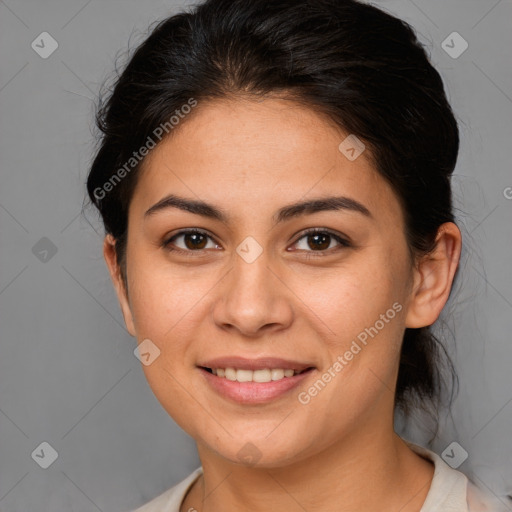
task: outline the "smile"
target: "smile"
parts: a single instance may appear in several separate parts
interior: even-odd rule
[[[300,371],[291,369],[271,368],[267,368],[256,370],[229,368],[205,368],[205,369],[218,377],[227,379],[231,381],[244,382],[252,382],[265,383],[273,381],[278,381],[282,379],[292,377],[312,368],[310,368]]]

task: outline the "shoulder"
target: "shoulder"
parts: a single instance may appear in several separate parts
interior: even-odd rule
[[[468,480],[468,487],[467,491],[468,501],[468,508],[469,512],[504,512],[512,510],[512,505],[508,506],[496,496],[489,492],[477,486],[472,482]]]
[[[187,492],[195,481],[202,473],[202,467],[198,467],[193,472],[180,482],[155,498],[132,512],[179,512],[181,504]]]
[[[479,487],[469,480],[465,474],[451,467],[436,453],[428,449],[404,440],[414,452],[432,462],[435,468],[432,482],[421,512],[437,512],[441,510],[445,512],[504,512],[510,510],[500,499],[489,492]]]

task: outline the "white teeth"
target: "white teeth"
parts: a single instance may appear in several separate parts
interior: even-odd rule
[[[271,372],[271,376],[272,380],[278,380],[282,379],[285,375],[285,371],[281,369],[272,369]]]
[[[278,380],[276,379],[272,379],[272,372],[275,370],[264,369],[260,369],[262,370],[258,370],[251,372],[253,373],[252,377],[252,381],[262,383],[269,382],[272,380]]]
[[[235,381],[236,379],[236,375],[237,373],[235,369],[231,368],[226,368],[225,371],[225,378],[229,379],[227,380]]]
[[[280,380],[286,377],[291,377],[299,373],[294,371],[293,369],[262,369],[253,371],[251,370],[228,368],[223,369],[219,368],[217,369],[211,369],[213,374],[223,378],[227,378],[228,380],[242,382],[254,382],[263,383]]]
[[[253,371],[249,370],[245,370],[239,369],[237,370],[236,371],[236,380],[239,382],[251,382],[253,379]]]

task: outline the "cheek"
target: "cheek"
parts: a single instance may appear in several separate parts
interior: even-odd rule
[[[376,250],[353,265],[337,269],[309,294],[308,305],[315,314],[310,316],[315,325],[314,329],[327,332],[325,326],[329,328],[328,334],[323,339],[324,348],[327,352],[325,373],[331,367],[330,373],[335,375],[330,391],[323,393],[316,404],[321,409],[331,403],[343,403],[343,413],[340,417],[333,411],[338,421],[344,424],[343,414],[360,415],[382,396],[391,393],[388,398],[392,401],[392,393],[404,326],[406,265],[402,256],[393,251],[385,252]]]
[[[307,304],[311,309],[325,324],[325,328],[329,328],[330,336],[338,337],[343,344],[347,339],[355,336],[366,328],[374,325],[377,320],[391,308],[390,314],[394,319],[396,311],[392,309],[395,302],[402,304],[405,298],[404,290],[405,269],[400,268],[399,259],[377,255],[363,258],[355,264],[338,268],[328,274],[319,274],[311,282],[302,276],[298,285],[302,286],[301,296],[307,297]]]
[[[142,254],[133,256],[130,272],[130,303],[139,336],[151,337],[163,341],[169,337],[175,338],[179,337],[176,333],[200,305],[201,299],[210,287],[205,277],[201,278],[190,269],[177,269],[173,271],[169,264],[163,264],[156,258],[146,257]]]

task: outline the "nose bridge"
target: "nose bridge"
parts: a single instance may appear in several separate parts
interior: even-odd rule
[[[233,274],[231,278],[229,295],[239,304],[242,309],[261,309],[264,303],[268,303],[271,293],[269,286],[271,277],[271,273],[268,268],[269,264],[268,251],[264,250],[262,245],[252,236],[248,236],[237,246],[233,264]]]
[[[281,293],[279,282],[270,270],[271,263],[267,253],[254,237],[247,237],[236,247],[236,253],[233,258],[233,266],[222,292],[222,297],[215,309],[215,321],[220,325],[230,325],[247,334],[254,334],[262,327],[269,324],[283,324],[289,321],[289,310]]]

